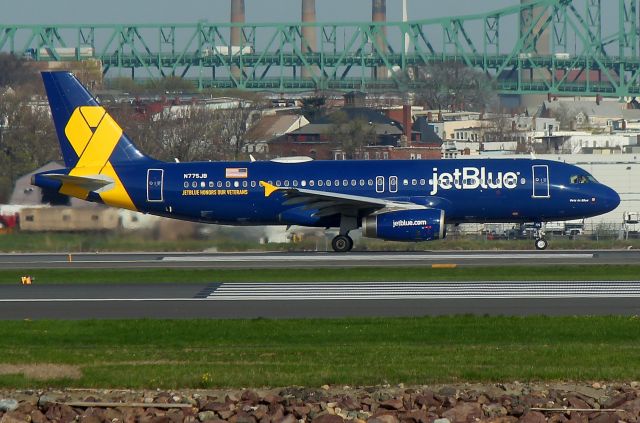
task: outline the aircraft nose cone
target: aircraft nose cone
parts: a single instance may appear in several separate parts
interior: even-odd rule
[[[601,201],[603,205],[607,212],[611,211],[617,208],[621,200],[619,194],[614,190],[608,187],[604,187],[603,193],[601,195]]]

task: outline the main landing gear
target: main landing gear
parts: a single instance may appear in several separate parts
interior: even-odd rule
[[[335,252],[343,253],[348,252],[353,248],[353,240],[347,235],[339,235],[334,237],[332,241],[332,247]]]
[[[358,228],[358,223],[357,216],[342,214],[340,220],[340,230],[339,235],[333,238],[332,243],[332,247],[335,252],[342,253],[350,252],[353,247],[354,243],[351,237],[348,235],[351,230]]]

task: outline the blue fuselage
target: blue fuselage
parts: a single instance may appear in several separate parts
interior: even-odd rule
[[[298,188],[411,203],[444,210],[447,223],[484,222],[536,222],[582,218],[602,214],[614,209],[620,202],[618,194],[608,187],[599,183],[583,169],[559,162],[525,159],[485,159],[481,160],[349,161],[315,161],[299,163],[247,162],[220,163],[210,162],[174,163],[154,162],[144,166],[121,166],[116,169],[125,187],[139,211],[170,217],[214,223],[255,225],[272,224],[286,224],[327,227],[339,225],[339,215],[314,218],[314,210],[307,205],[298,207],[287,203],[280,191],[267,197],[261,181],[280,187]]]

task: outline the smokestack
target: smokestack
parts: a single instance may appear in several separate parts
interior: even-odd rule
[[[386,22],[386,0],[372,0],[372,22]],[[380,35],[376,37],[375,42],[377,48],[375,49],[381,53],[386,53],[386,27],[382,27],[382,32],[384,36]],[[380,66],[374,69],[374,79],[387,79],[387,70],[385,66]]]
[[[245,5],[244,0],[231,0],[231,23],[245,23]],[[240,26],[231,28],[230,40],[231,44],[229,51],[232,52],[234,46],[244,45],[244,41],[243,36],[242,29]],[[241,74],[240,69],[236,66],[232,66],[232,74],[235,78],[239,78]]]
[[[303,53],[316,52],[317,50],[317,28],[314,26],[302,26],[302,33],[301,50]],[[302,0],[302,23],[312,23],[316,22],[316,13],[315,0]],[[301,75],[303,79],[311,77],[313,73],[308,69],[303,67]],[[316,66],[313,67],[313,72],[315,72]]]

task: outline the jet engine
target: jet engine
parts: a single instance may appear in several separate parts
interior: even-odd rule
[[[386,240],[399,241],[425,241],[445,238],[445,214],[444,210],[438,209],[421,209],[419,210],[403,210],[387,212],[371,215],[363,219],[362,226],[364,236],[372,238],[378,238]]]

